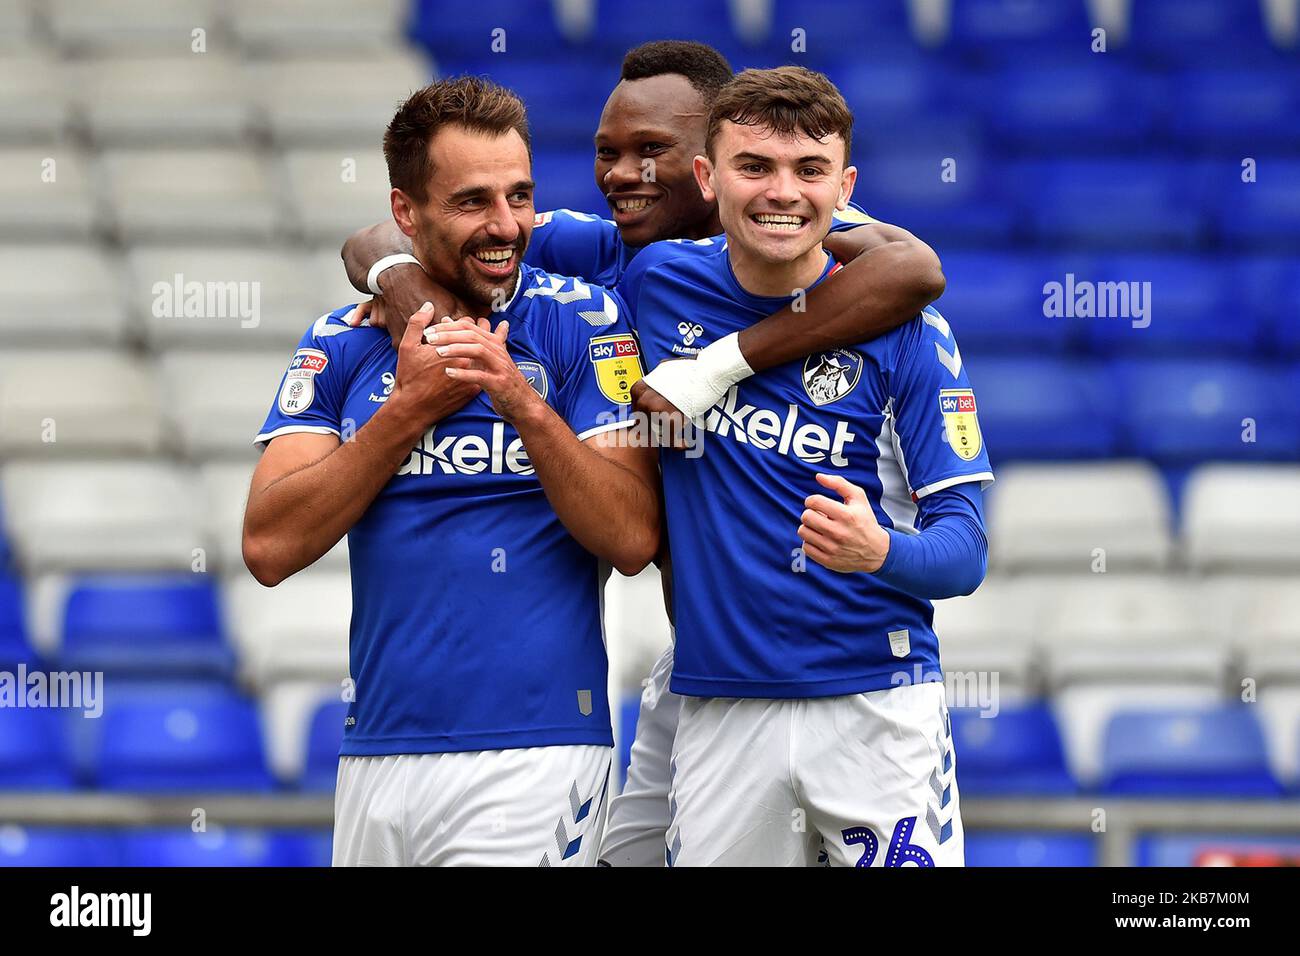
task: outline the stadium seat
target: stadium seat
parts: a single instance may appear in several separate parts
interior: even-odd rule
[[[1215,205],[1218,233],[1228,246],[1235,249],[1274,248],[1283,252],[1292,247],[1294,237],[1300,230],[1300,160],[1259,157],[1254,181],[1243,181],[1240,160],[1232,159],[1221,164],[1222,175],[1215,181],[1218,192],[1209,201]]]
[[[53,144],[64,139],[71,119],[71,107],[61,79],[59,62],[38,48],[0,54],[0,142],[27,145],[46,142]],[[6,27],[0,24],[0,33],[6,32]]]
[[[1283,683],[1300,685],[1300,592],[1294,576],[1236,574],[1231,573],[1206,580],[1216,611],[1215,627],[1232,645],[1237,655],[1238,673],[1262,684],[1278,685]]]
[[[24,148],[0,150],[0,236],[7,242],[24,244],[55,240],[63,242],[89,238],[98,225],[99,217],[95,185],[88,163],[80,150],[69,145],[55,148]]]
[[[490,55],[484,58],[459,62],[442,61],[443,73],[487,74],[493,81],[514,91],[523,99],[530,118],[530,131],[535,151],[566,150],[582,153],[584,160],[568,174],[584,173],[590,181],[594,154],[593,139],[606,101],[620,73],[615,63],[607,64],[607,75],[595,77],[590,59],[580,55],[558,59],[549,56],[534,60],[516,56],[505,57]],[[547,184],[538,179],[543,188]]]
[[[1068,326],[1060,320],[1045,317],[1043,286],[1050,281],[1060,281],[1065,271],[1057,269],[1054,261],[1040,256],[1003,252],[943,250],[941,255],[947,288],[940,303],[941,310],[953,327],[963,352],[977,372],[983,367],[982,356],[1000,357],[1009,354],[1029,354],[1039,357],[1064,352],[1070,345]]]
[[[1184,540],[1189,562],[1198,569],[1281,573],[1300,569],[1300,467],[1284,465],[1206,465],[1196,470],[1189,479],[1184,502]]]
[[[316,680],[287,679],[277,681],[262,689],[259,695],[268,763],[277,780],[287,788],[314,789],[303,783],[304,774],[310,768],[313,722],[319,711],[334,702],[341,702],[347,694],[347,685]],[[331,764],[328,786],[324,784],[324,775],[319,772],[313,782],[322,785],[318,789],[333,789],[335,768]],[[332,760],[336,761],[338,753],[338,736],[342,728],[343,716],[339,716],[338,727],[333,729],[334,737]],[[313,772],[322,770],[324,764],[318,764]],[[326,732],[320,739],[324,740],[330,736]]]
[[[112,791],[183,792],[268,791],[275,785],[265,763],[259,716],[253,702],[222,685],[205,683],[169,684],[149,683],[109,686],[98,739],[91,753],[88,770],[99,788]]]
[[[1023,161],[1002,171],[1008,182],[1014,182],[1021,213],[1035,241],[1048,245],[1066,248],[1149,248],[1192,249],[1207,239],[1209,225],[1206,214],[1196,203],[1186,202],[1194,182],[1185,160],[1147,157],[1142,159],[1083,159]]]
[[[390,215],[389,193],[390,189],[387,168],[377,143],[364,149],[296,150],[284,154],[284,173],[287,177],[290,204],[298,228],[309,241],[341,244],[354,230]]]
[[[957,780],[963,796],[998,796],[1073,793],[1076,788],[1066,766],[1060,738],[1050,711],[1040,703],[1026,706],[1000,709],[996,714],[984,715],[977,708],[963,707],[950,709],[954,745],[957,755]]]
[[[1256,349],[1261,339],[1261,323],[1241,304],[1230,282],[1230,272],[1215,256],[1134,255],[1105,257],[1097,262],[1095,271],[1077,275],[1075,279],[1094,282],[1098,307],[1104,296],[1109,317],[1081,317],[1070,320],[1092,351],[1101,356],[1124,356],[1174,354],[1226,356],[1248,354]]]
[[[608,204],[594,183],[592,172],[593,150],[589,147],[583,150],[535,150],[533,158],[533,177],[537,184],[535,195],[536,208],[546,210],[562,208],[591,213],[608,218],[610,214]]]
[[[1038,634],[1037,623],[1039,612],[1035,592],[1018,581],[993,574],[971,595],[935,601],[933,626],[938,638],[943,669],[948,675],[984,674],[998,677],[997,698],[1006,703],[1031,696],[1037,680],[1034,644]]]
[[[989,493],[988,524],[992,564],[1007,570],[1074,570],[1082,573],[1096,566],[1101,548],[1106,571],[1136,568],[1157,569],[1166,566],[1171,552],[1170,506],[1160,474],[1146,462],[1114,462],[1100,463],[1076,462],[1037,465],[1021,464],[1000,469],[997,481]]]
[[[28,642],[23,592],[20,580],[5,570],[5,563],[0,561],[0,667],[12,667],[21,663],[30,665],[35,663],[35,655]]]
[[[308,733],[304,766],[300,784],[303,790],[334,792],[338,771],[338,759],[348,704],[336,698],[324,701],[312,716]]]
[[[0,52],[7,56],[21,53],[42,44],[43,38],[42,24],[38,21],[35,4],[23,2],[0,4]]]
[[[1167,66],[1215,64],[1249,64],[1271,59],[1277,55],[1266,34],[1261,0],[1242,0],[1227,5],[1217,0],[1143,0],[1132,5],[1126,49],[1143,59]]]
[[[743,51],[736,34],[731,8],[726,0],[660,0],[652,4],[631,4],[597,0],[594,29],[586,41],[606,62],[620,59],[629,49],[646,42],[668,38],[687,38],[713,46],[730,59],[734,68],[739,69],[743,62]]]
[[[122,865],[118,832],[80,828],[62,828],[30,827],[8,824],[0,826],[0,867],[101,867]]]
[[[217,51],[198,55],[189,52],[188,43],[178,48],[182,54],[80,60],[67,68],[78,120],[96,144],[107,147],[231,145],[241,143],[251,132],[253,112],[242,90],[241,64]]]
[[[1009,358],[975,357],[967,366],[976,392],[981,429],[996,471],[1002,461],[1018,459],[1057,459],[1072,460],[1110,456],[1118,450],[1120,438],[1117,401],[1107,368],[1079,359]]]
[[[209,569],[218,568],[224,572],[239,575],[247,574],[242,555],[242,525],[254,462],[207,462],[199,469],[199,484],[203,506],[202,518],[206,539],[215,544],[215,553],[209,557]],[[316,567],[346,571],[348,567],[347,540],[345,536],[337,545],[317,562]]]
[[[1077,46],[1087,51],[1090,41],[1090,26],[1084,0],[951,0],[950,48],[980,60],[1029,52],[1064,53]]]
[[[1115,714],[1107,728],[1104,749],[1103,789],[1106,793],[1131,795],[1280,797],[1281,788],[1269,769],[1263,736],[1252,712],[1243,705],[1207,710],[1177,710],[1161,712],[1122,712]]]
[[[43,5],[49,28],[57,44],[66,54],[111,53],[127,56],[154,51],[190,50],[195,28],[204,28],[208,41],[216,41],[219,28],[215,15],[218,4],[213,0],[178,0],[161,5],[153,0],[120,0],[110,5],[91,0],[50,0]]]
[[[349,576],[345,573],[314,567],[295,575],[271,590],[263,587],[245,573],[223,581],[223,613],[238,649],[243,675],[256,686],[265,686],[277,679],[297,677],[339,682],[348,675],[348,646],[352,596]]]
[[[224,9],[230,31],[242,49],[255,56],[322,56],[335,53],[347,54],[368,53],[383,57],[391,56],[403,43],[403,31],[410,3],[405,0],[233,0]],[[372,60],[372,66],[382,69],[382,61]]]
[[[570,55],[576,52],[561,32],[551,4],[521,4],[514,0],[479,0],[468,6],[460,0],[412,0],[409,34],[413,40],[427,46],[433,53],[443,74],[442,61],[468,57],[486,57],[494,54],[493,42],[497,43],[501,55],[526,55],[534,59]]]
[[[0,485],[11,538],[20,565],[29,571],[64,569],[105,570],[132,570],[191,569],[195,549],[205,543],[195,515],[195,496],[191,478],[171,466],[155,462],[78,462],[50,463],[15,462],[4,465]]]
[[[1155,121],[1149,103],[1153,97],[1145,75],[1120,63],[1108,63],[1108,69],[1098,69],[1094,62],[1043,63],[1018,61],[1025,53],[1017,44],[1017,64],[993,75],[972,77],[969,94],[981,93],[970,106],[980,111],[995,141],[1008,148],[1035,154],[1102,155],[1118,150],[1139,149],[1149,143]],[[1089,41],[1087,29],[1069,36],[1068,43],[1085,50]]]
[[[896,56],[913,45],[907,0],[772,0],[768,32],[756,53],[763,62],[751,62],[746,58],[732,66],[768,65],[780,62],[797,63],[820,69],[850,58],[875,62],[884,57]],[[795,29],[802,30],[803,52],[792,51]]]
[[[153,370],[127,354],[114,351],[89,351],[75,347],[57,351],[26,352],[8,351],[0,357],[0,454],[39,457],[131,453],[148,455],[161,447],[162,429]]]
[[[1243,256],[1234,259],[1231,277],[1238,307],[1248,312],[1263,329],[1262,356],[1300,356],[1300,323],[1292,318],[1300,312],[1300,262],[1289,256]]]
[[[340,243],[308,254],[306,272],[312,283],[311,300],[312,309],[307,314],[312,318],[327,314],[343,306],[357,303],[368,298],[370,294],[361,292],[352,286],[347,277],[340,254]],[[305,323],[300,331],[306,331]]]
[[[121,838],[124,865],[134,867],[277,867],[306,865],[302,848],[297,840],[283,837],[271,831],[247,828],[228,828],[210,822],[204,832],[193,832],[189,829],[152,829],[126,831]]]
[[[274,402],[287,362],[286,354],[278,352],[256,353],[173,352],[164,355],[160,362],[163,390],[171,399],[165,410],[173,440],[186,457],[197,460],[224,457],[250,460],[256,453],[253,441]]]
[[[1125,421],[1125,444],[1128,452],[1167,464],[1186,464],[1208,459],[1247,460],[1293,459],[1300,448],[1300,420],[1292,411],[1292,400],[1285,387],[1286,368],[1225,358],[1120,360],[1113,364],[1119,381],[1121,405]]]
[[[0,343],[4,348],[42,346],[64,349],[120,344],[127,332],[127,318],[120,292],[120,278],[114,274],[114,261],[94,247],[75,245],[23,245],[0,245],[0,286],[6,291],[0,307]]]
[[[278,249],[227,248],[203,246],[181,248],[148,246],[134,248],[126,258],[132,294],[131,309],[139,318],[152,347],[159,350],[175,347],[237,349],[257,349],[280,354],[283,361],[323,310],[307,259],[302,253]],[[341,274],[342,267],[335,250],[335,264]],[[263,389],[268,408],[272,396]]]
[[[281,212],[269,172],[255,153],[244,150],[152,150],[112,151],[102,154],[101,166],[118,238],[131,243],[187,241],[193,243],[205,242],[268,241],[281,229]]]
[[[117,675],[228,678],[234,671],[234,654],[223,640],[215,589],[207,575],[190,574],[181,576],[114,575],[85,577],[73,583],[65,606],[59,667],[72,671],[101,671]]]
[[[971,867],[1085,867],[1097,865],[1097,837],[1047,832],[1011,832],[1005,833],[988,831],[968,832],[965,836],[965,864]]]
[[[1229,653],[1202,607],[1206,600],[1194,585],[1177,577],[1116,572],[1103,573],[1080,572],[1055,582],[1040,581],[1043,598],[1042,638],[1049,681],[1055,688],[1075,683],[1134,681],[1189,681],[1216,687],[1226,673]]]
[[[396,109],[411,92],[431,82],[432,68],[422,55],[402,50],[400,46],[380,54],[337,56],[316,60],[277,60],[253,64],[248,70],[249,85],[272,139],[284,148],[355,146],[373,148],[378,145]]]
[[[857,145],[868,149],[887,148],[899,136],[905,140],[934,123],[950,118],[960,124],[966,115],[953,109],[952,85],[963,75],[940,57],[901,52],[911,46],[884,52],[878,56],[863,56],[858,45],[838,42],[829,48],[835,59],[816,63],[840,90],[855,116],[870,118],[862,132],[854,131]],[[812,44],[817,30],[838,34],[851,24],[867,23],[859,13],[845,20],[828,20],[820,24],[809,23],[807,18],[801,18],[810,32],[807,43]],[[782,59],[801,65],[816,59],[810,54],[792,53],[787,49]],[[870,43],[878,45],[887,41],[872,29]],[[826,58],[829,50],[823,49],[819,58]],[[790,41],[787,33],[784,41],[787,47]]]
[[[1198,64],[1195,68],[1177,74],[1169,81],[1165,123],[1171,137],[1193,149],[1209,148],[1234,158],[1284,151],[1294,154],[1300,143],[1300,131],[1293,119],[1300,110],[1300,97],[1294,68],[1216,68]]]
[[[14,706],[14,701],[0,709],[0,788],[9,790],[54,791],[70,789],[75,785],[76,779],[70,757],[64,721],[84,719],[66,710],[47,706],[40,708]],[[17,685],[17,674],[11,674],[13,695],[25,693],[29,688]]]

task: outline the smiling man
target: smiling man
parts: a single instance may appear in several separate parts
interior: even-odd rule
[[[979,489],[993,478],[979,432],[975,399],[948,322],[929,309],[879,339],[830,348],[738,381],[704,418],[703,454],[664,450],[661,457],[667,527],[672,547],[676,649],[670,688],[684,698],[671,758],[673,820],[666,837],[673,865],[808,865],[823,846],[833,865],[960,865],[963,843],[943,683],[911,683],[912,672],[940,673],[930,600],[972,592],[982,580],[987,555]],[[705,350],[730,342],[804,290],[835,286],[845,273],[822,246],[837,209],[846,208],[857,177],[848,157],[853,119],[841,95],[824,76],[796,67],[744,71],[718,95],[710,114],[705,153],[693,166],[703,196],[717,205],[725,240],[654,244],[637,255],[620,285],[650,366],[679,367],[680,323],[692,323]]]

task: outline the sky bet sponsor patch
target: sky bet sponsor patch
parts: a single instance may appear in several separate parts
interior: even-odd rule
[[[316,375],[323,371],[328,365],[328,357],[323,351],[301,347],[295,354],[290,363],[279,395],[278,404],[280,411],[286,415],[297,415],[310,407],[315,395],[314,379]]]
[[[630,387],[643,376],[639,359],[640,351],[637,341],[631,334],[618,334],[592,338],[589,343],[589,355],[596,372],[597,382],[603,395],[611,401],[621,404],[629,404],[631,400]]]
[[[944,389],[939,392],[939,404],[945,425],[945,433],[948,444],[963,461],[973,460],[980,452],[983,444],[978,422],[975,396],[971,389]]]

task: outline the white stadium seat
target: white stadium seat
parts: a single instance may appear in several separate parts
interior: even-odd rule
[[[319,60],[282,60],[249,66],[250,85],[273,139],[285,147],[355,145],[372,149],[378,145],[394,112],[411,92],[431,82],[432,69],[422,56],[395,49],[378,56],[353,55]]]
[[[1300,684],[1300,581],[1295,577],[1251,577],[1234,575],[1211,579],[1206,586],[1216,611],[1215,626],[1237,652],[1240,676],[1254,678],[1259,684],[1289,683]]]
[[[67,53],[110,52],[126,55],[149,51],[190,52],[194,41],[194,29],[203,29],[208,49],[214,48],[218,26],[215,12],[218,7],[216,0],[116,0],[107,4],[101,0],[45,0],[41,4],[56,42]]]
[[[170,150],[162,151],[117,151],[104,153],[101,162],[116,229],[121,238],[132,243],[155,241],[221,242],[241,240],[268,241],[281,227],[280,208],[268,169],[257,156],[246,150]]]
[[[243,48],[259,56],[310,53],[369,53],[388,56],[403,43],[404,20],[409,6],[408,0],[229,0],[226,12],[231,30]]]
[[[30,243],[34,241],[86,239],[91,236],[100,221],[100,210],[89,164],[79,150],[65,145],[52,145],[42,148],[8,149],[0,150],[0,238],[12,242]]]
[[[223,457],[253,458],[257,451],[252,442],[275,400],[278,385],[286,367],[287,355],[282,352],[213,353],[207,350],[166,353],[160,360],[162,407],[173,437],[183,454],[192,459]]]
[[[0,245],[0,344],[4,347],[41,345],[61,348],[119,344],[126,335],[126,311],[123,300],[123,280],[117,262],[95,247],[72,245],[21,245]]]
[[[56,142],[64,136],[72,114],[63,74],[57,60],[40,50],[25,50],[0,55],[0,142],[31,144],[39,142]],[[0,34],[6,28],[0,24]]]
[[[390,214],[388,173],[384,159],[376,144],[365,148],[304,151],[293,151],[284,155],[284,168],[296,223],[310,242],[341,242],[361,225],[372,223]]]
[[[1165,680],[1200,681],[1215,687],[1227,672],[1228,649],[1213,628],[1203,591],[1191,582],[1163,575],[1090,574],[1086,572],[1055,580],[1034,581],[1044,600],[1041,635],[1048,679],[1056,687],[1078,682],[1142,680],[1148,683]]]
[[[1000,471],[989,501],[990,564],[1005,570],[1090,569],[1103,550],[1106,570],[1164,567],[1171,549],[1170,510],[1167,493],[1157,469],[1141,461],[1099,464],[1073,462],[1048,465],[1010,465]]]
[[[1183,503],[1183,541],[1191,565],[1204,570],[1255,571],[1267,573],[1300,572],[1300,465],[1206,465],[1195,470],[1188,480]]]
[[[1038,602],[1036,592],[1023,581],[995,576],[988,578],[973,594],[934,602],[934,629],[938,638],[941,664],[945,672],[996,674],[1001,693],[1021,697],[1031,693],[1036,682],[1034,645],[1037,637]]]
[[[238,248],[136,246],[127,256],[131,308],[147,331],[148,340],[155,348],[216,346],[225,349],[278,351],[286,358],[321,312],[318,292],[306,258],[301,253],[278,250]]]
[[[274,684],[262,694],[262,711],[264,722],[268,764],[279,780],[286,783],[296,782],[303,773],[311,721],[316,711],[324,702],[340,700],[343,689],[340,685],[315,681],[285,680]]]
[[[196,515],[196,497],[192,476],[170,464],[150,461],[126,462],[80,461],[51,463],[19,462],[7,464],[0,473],[0,485],[9,535],[21,565],[29,572],[64,569],[89,570],[143,570],[188,569],[193,566],[195,549],[205,546]]]
[[[116,351],[87,351],[74,345],[68,349],[25,352],[6,350],[0,354],[0,455],[48,458],[54,456],[130,453],[145,456],[159,451],[163,439],[156,384],[150,367],[137,359]]]
[[[35,15],[36,3],[22,0],[8,0],[0,5],[0,53],[7,55],[18,55],[29,50],[40,41],[39,25]]]
[[[370,292],[361,292],[353,287],[347,277],[338,247],[331,247],[308,255],[308,270],[313,282],[312,303],[314,314],[326,314],[346,305],[352,305],[370,298]]]
[[[262,688],[278,680],[296,678],[341,682],[348,675],[348,646],[352,599],[349,574],[310,567],[273,588],[264,588],[246,572],[223,580],[222,595],[225,618],[239,653],[243,678]]]
[[[181,51],[171,56],[81,60],[69,69],[74,99],[81,122],[94,141],[103,146],[183,146],[232,144],[242,142],[253,125],[253,110],[242,91],[243,78],[238,63],[217,53],[198,55]]]

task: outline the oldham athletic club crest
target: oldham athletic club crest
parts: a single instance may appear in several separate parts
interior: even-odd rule
[[[854,389],[861,377],[863,361],[860,355],[850,350],[839,349],[815,354],[806,359],[802,373],[804,388],[811,399],[817,406],[823,406],[843,398]]]
[[[979,454],[982,447],[982,438],[978,422],[975,397],[972,389],[942,389],[939,394],[940,409],[944,420],[947,442],[962,461],[971,461]]]
[[[539,363],[532,361],[521,361],[516,363],[517,367],[528,383],[544,401],[548,397],[548,382],[544,368]]]

